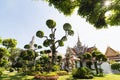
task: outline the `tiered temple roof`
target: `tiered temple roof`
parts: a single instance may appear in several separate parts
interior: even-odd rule
[[[78,40],[76,45],[72,48],[68,47],[67,51],[66,49],[66,54],[69,54],[67,53],[72,54],[77,57],[77,56],[82,55],[87,52],[91,52],[90,53],[96,48],[96,46],[90,47],[83,45],[82,44],[79,37],[78,36]]]

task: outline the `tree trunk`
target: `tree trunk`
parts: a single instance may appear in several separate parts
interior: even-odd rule
[[[83,64],[81,60],[80,61],[80,67],[83,67]]]
[[[96,72],[97,75],[99,73],[97,65],[97,62],[95,60],[94,65]]]
[[[52,64],[55,65],[56,64],[57,56],[56,51],[57,53],[55,46],[56,45],[53,45],[51,51],[52,49]]]

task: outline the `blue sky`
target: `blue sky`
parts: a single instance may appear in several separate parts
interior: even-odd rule
[[[111,46],[113,49],[118,50],[120,51],[119,40],[120,42],[119,36],[120,32],[120,27],[110,27],[109,29],[105,29],[97,30],[91,25],[85,21],[86,20],[82,18],[75,13],[72,16],[68,17],[64,16],[63,14],[58,11],[53,7],[49,7],[47,3],[42,1],[43,0],[0,0],[0,37],[5,38],[15,38],[18,42],[17,48],[18,47],[23,48],[23,46],[31,41],[32,36],[36,34],[36,31],[41,30],[43,30],[47,36],[50,32],[48,28],[47,30],[46,21],[48,19],[52,19],[56,21],[57,25],[57,39],[59,39],[63,34],[64,36],[64,32],[62,29],[63,24],[68,22],[72,25],[74,32],[75,30],[75,34],[73,37],[69,37],[67,42],[65,42],[65,46],[58,49],[59,52],[65,53],[67,45],[68,46],[72,47],[76,44],[78,35],[79,35],[80,39],[83,44],[83,45],[90,46],[94,46],[96,43],[96,47],[102,51],[104,53],[106,49],[107,46]],[[40,39],[36,37],[35,40],[36,43],[41,44],[44,39]]]

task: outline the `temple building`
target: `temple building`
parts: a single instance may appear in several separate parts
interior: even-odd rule
[[[82,44],[79,37],[78,36],[78,40],[76,45],[72,48],[68,47],[68,49],[66,51],[66,55],[69,54],[73,55],[77,57],[80,55],[82,55],[87,52],[91,52],[90,53],[95,49],[96,49],[96,46],[95,45],[91,47],[90,47],[83,45]]]
[[[120,61],[120,52],[119,52],[115,50],[110,47],[107,47],[105,54],[106,57],[110,60]]]
[[[79,57],[84,54],[84,53],[89,52],[91,53],[95,48],[96,50],[96,46],[90,47],[83,45],[82,44],[79,37],[78,36],[78,40],[76,44],[73,48],[68,47],[66,51],[65,57],[64,61],[66,58],[66,64],[68,67],[72,67],[72,68],[76,67],[80,67],[80,61],[79,63],[80,58]],[[69,62],[67,62],[68,60]],[[67,64],[69,63],[69,65]],[[76,63],[78,64],[75,64]]]

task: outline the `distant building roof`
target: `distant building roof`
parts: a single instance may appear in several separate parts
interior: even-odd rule
[[[120,61],[120,56],[119,52],[115,50],[110,47],[107,47],[105,54],[106,57],[110,59],[108,60],[111,60]]]
[[[120,55],[119,54],[119,52],[115,50],[110,47],[107,47],[105,54],[107,57],[116,56]]]

